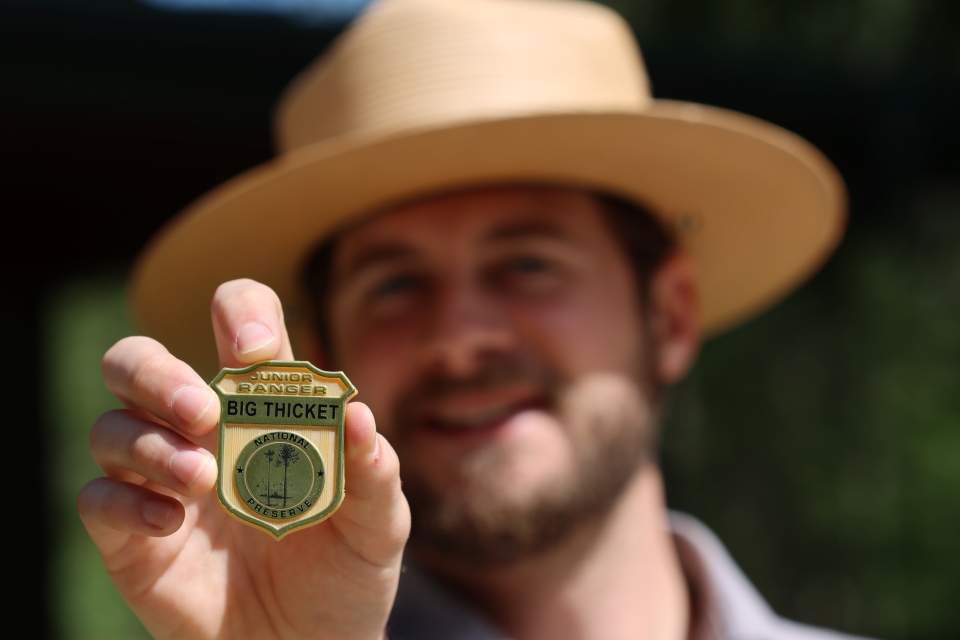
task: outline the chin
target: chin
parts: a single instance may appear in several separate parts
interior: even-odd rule
[[[423,429],[408,433],[400,449],[404,486],[413,518],[411,541],[414,546],[454,562],[487,566],[514,562],[549,550],[609,511],[644,464],[653,459],[653,420],[635,385],[602,385],[576,384],[559,397],[557,416],[546,407],[530,407],[513,412],[498,423],[471,431],[462,429],[453,437]]]
[[[641,456],[635,450],[632,456],[628,450],[610,464],[594,464],[586,468],[577,464],[545,465],[549,457],[489,449],[467,459],[464,466],[452,472],[457,476],[457,483],[424,483],[425,478],[415,476],[404,484],[413,519],[412,544],[418,550],[454,563],[478,568],[503,566],[536,556],[561,544],[586,524],[594,522],[612,507],[641,465]]]

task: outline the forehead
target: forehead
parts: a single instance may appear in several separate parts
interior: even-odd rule
[[[351,261],[361,254],[380,247],[401,245],[426,247],[436,243],[448,248],[451,243],[492,240],[512,232],[549,235],[594,232],[604,226],[601,205],[598,199],[588,192],[579,189],[552,187],[493,187],[433,196],[396,206],[382,212],[341,235],[336,246],[337,262]]]

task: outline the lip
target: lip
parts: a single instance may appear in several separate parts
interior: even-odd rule
[[[528,387],[513,387],[510,388],[459,393],[428,404],[419,411],[418,425],[432,433],[455,438],[485,438],[506,427],[514,417],[521,413],[532,410],[542,410],[548,408],[548,402],[541,390]]]

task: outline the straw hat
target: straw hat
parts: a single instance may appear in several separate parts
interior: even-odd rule
[[[821,153],[798,136],[752,117],[705,106],[653,99],[641,57],[628,26],[614,12],[595,4],[565,0],[384,0],[371,6],[326,54],[299,75],[284,93],[275,116],[278,157],[225,183],[191,205],[160,232],[141,255],[131,281],[132,307],[141,328],[201,371],[214,371],[216,360],[208,307],[216,286],[230,278],[249,277],[270,285],[283,300],[295,348],[306,316],[299,284],[304,263],[324,236],[359,216],[421,194],[494,183],[580,184],[643,202],[674,228],[699,270],[704,330],[710,334],[744,319],[776,301],[816,269],[839,241],[845,219],[845,190],[837,171]]]

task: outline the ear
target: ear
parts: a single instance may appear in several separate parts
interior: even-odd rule
[[[677,251],[663,260],[651,277],[649,292],[649,310],[648,319],[652,343],[656,351],[656,373],[660,382],[670,385],[682,379],[692,366],[699,351],[701,337],[700,330],[700,308],[695,269],[687,254]]]

